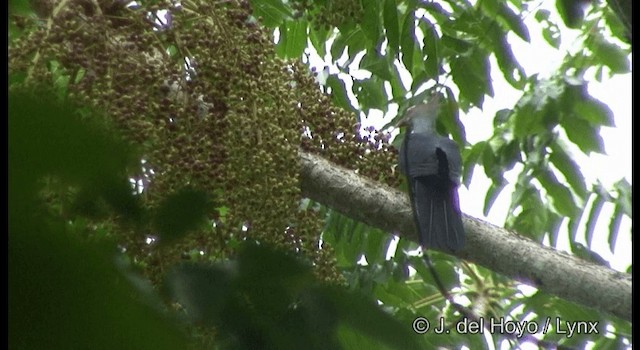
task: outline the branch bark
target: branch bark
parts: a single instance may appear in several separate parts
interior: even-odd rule
[[[463,220],[467,236],[464,249],[457,254],[458,257],[483,266],[501,274],[537,288],[542,291],[621,318],[631,322],[632,282],[631,275],[606,268],[539,244],[529,239],[479,219],[464,215]],[[330,207],[354,219],[362,222],[416,241],[417,237],[412,217],[411,207],[406,194],[373,181],[359,176],[353,171],[342,168],[317,155],[301,152],[301,188],[304,196]]]

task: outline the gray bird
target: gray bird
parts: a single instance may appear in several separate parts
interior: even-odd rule
[[[423,247],[429,249],[433,248],[448,252],[454,252],[463,248],[465,236],[458,199],[457,189],[460,184],[461,168],[462,162],[460,152],[457,144],[447,137],[440,136],[435,129],[435,121],[437,117],[439,106],[436,94],[427,102],[411,107],[397,124],[399,126],[407,126],[404,139],[399,150],[399,169],[407,177],[414,218],[418,229],[420,242]]]

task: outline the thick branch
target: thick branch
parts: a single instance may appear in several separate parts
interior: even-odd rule
[[[542,291],[616,316],[631,322],[632,278],[629,274],[618,272],[608,268],[585,261],[573,256],[539,244],[529,239],[478,219],[465,215],[463,219],[467,237],[464,249],[456,255],[506,276],[535,287]],[[301,151],[302,168],[301,185],[303,195],[330,207],[354,219],[390,232],[397,232],[401,235],[413,240],[417,240],[412,218],[411,208],[406,194],[373,181],[360,177],[352,171],[340,167],[316,155]]]

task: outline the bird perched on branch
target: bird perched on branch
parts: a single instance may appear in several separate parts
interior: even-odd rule
[[[420,243],[424,248],[452,252],[460,250],[464,244],[465,234],[462,222],[457,190],[460,183],[462,161],[458,145],[452,140],[437,133],[435,126],[435,122],[438,115],[439,106],[438,95],[434,94],[427,102],[418,104],[408,109],[396,125],[408,127],[399,151],[399,169],[407,178],[414,219],[418,230]]]

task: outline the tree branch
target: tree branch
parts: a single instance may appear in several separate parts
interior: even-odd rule
[[[632,282],[631,275],[606,268],[539,244],[527,238],[481,220],[464,214],[463,221],[467,236],[464,249],[455,255],[459,257],[483,266],[508,277],[535,287],[542,291],[624,319],[631,322]],[[301,176],[301,188],[304,196],[328,206],[354,219],[389,232],[395,232],[404,237],[417,241],[410,204],[406,194],[373,181],[359,176],[353,171],[342,168],[316,155],[300,151],[302,167]]]

